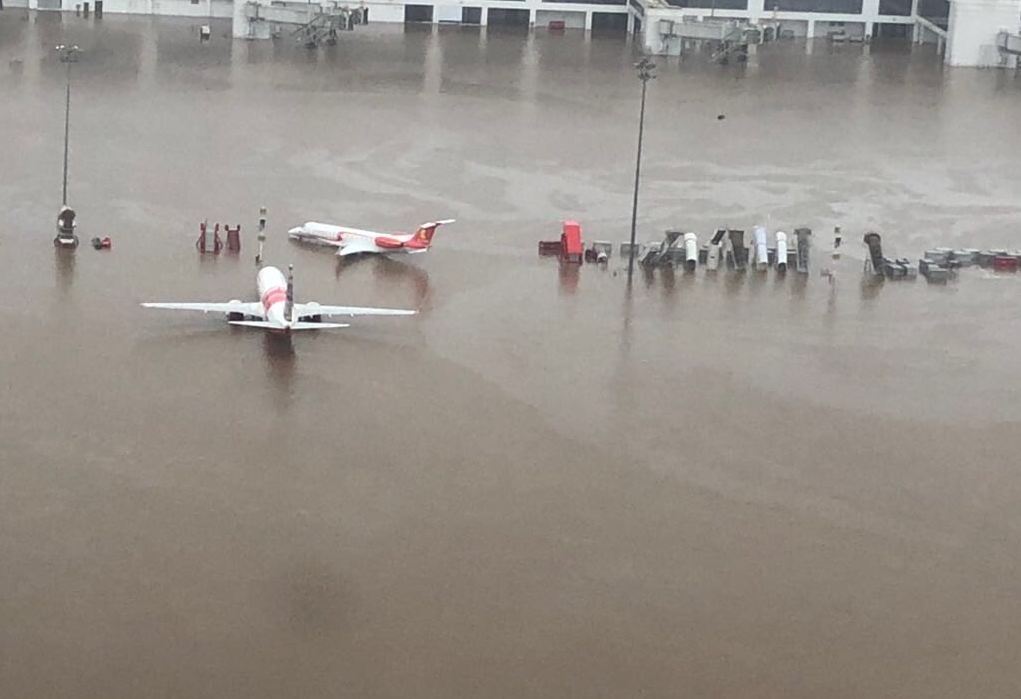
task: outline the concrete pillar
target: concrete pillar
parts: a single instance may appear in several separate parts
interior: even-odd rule
[[[642,32],[642,44],[644,52],[653,55],[662,53],[665,47],[661,38],[658,33],[658,22],[664,16],[653,11],[651,12],[647,10]]]
[[[815,38],[815,20],[808,20],[807,23],[806,37],[809,41]]]
[[[481,9],[481,13],[480,22],[481,26],[487,26],[488,22],[488,7],[484,5]]]
[[[593,13],[590,11],[585,11],[585,31],[591,31],[592,29],[593,17]]]
[[[537,11],[534,7],[528,10],[529,14],[529,23],[530,27],[534,27],[536,22],[536,15]]]
[[[862,14],[864,21],[864,37],[871,38],[874,33],[875,20],[879,17],[879,10],[880,0],[863,0],[862,10]]]
[[[232,34],[234,38],[244,38],[248,36],[248,23],[245,17],[245,4],[244,0],[235,0],[232,4],[233,15],[232,16]]]
[[[955,0],[951,5],[945,61],[948,65],[958,66],[988,67],[1001,65],[1001,57],[996,45],[997,34],[1003,30],[1017,32],[1021,23],[1021,0]]]

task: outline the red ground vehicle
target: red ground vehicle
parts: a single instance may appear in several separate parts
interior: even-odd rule
[[[562,226],[561,245],[561,260],[565,262],[574,263],[582,263],[584,253],[581,228],[580,224],[575,221],[564,221]]]

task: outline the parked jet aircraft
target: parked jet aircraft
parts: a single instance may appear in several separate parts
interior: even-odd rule
[[[440,225],[454,223],[452,219],[421,224],[414,234],[388,234],[315,222],[308,222],[289,231],[289,237],[293,240],[318,244],[337,248],[336,255],[345,256],[365,253],[376,254],[409,254],[425,252],[430,248],[434,234]]]
[[[256,302],[243,302],[235,299],[224,303],[142,303],[143,307],[160,309],[224,313],[232,325],[258,328],[288,334],[292,331],[329,329],[348,327],[348,324],[320,322],[323,317],[372,315],[383,316],[413,315],[417,311],[381,308],[321,305],[315,302],[303,303],[293,303],[293,274],[290,270],[287,279],[277,267],[268,266],[261,268],[257,275],[257,287],[260,299]]]

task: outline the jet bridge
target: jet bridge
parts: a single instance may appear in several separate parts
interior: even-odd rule
[[[239,1],[234,4],[233,33],[235,38],[266,39],[279,35],[281,26],[296,26],[292,33],[296,40],[312,49],[324,43],[331,44],[335,43],[341,31],[352,30],[357,24],[366,24],[367,12],[365,6],[353,6],[333,1],[316,3],[279,1],[263,2],[259,0],[250,0],[243,2]]]
[[[707,47],[712,51],[712,59],[716,62],[726,62],[733,52],[743,50],[748,43],[745,37],[746,23],[733,20],[709,20],[697,21],[685,16],[679,20],[664,18],[658,20],[657,29],[664,52],[668,55],[683,55],[689,49],[697,50]]]
[[[778,28],[774,22],[759,20],[753,23],[746,19],[733,19],[713,17],[699,17],[686,14],[684,10],[674,6],[667,0],[641,0],[646,7],[645,19],[642,28],[644,50],[650,54],[681,56],[694,52],[706,52],[714,62],[726,63],[733,58],[740,60],[747,58],[749,46],[763,43],[776,37]]]
[[[1021,56],[1021,34],[1007,32],[1002,30],[997,37],[997,47],[1001,55],[1005,60],[1012,56]]]

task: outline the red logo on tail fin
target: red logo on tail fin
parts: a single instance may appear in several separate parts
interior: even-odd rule
[[[430,246],[438,224],[429,224],[419,228],[413,237],[411,242],[418,247],[426,247]]]

